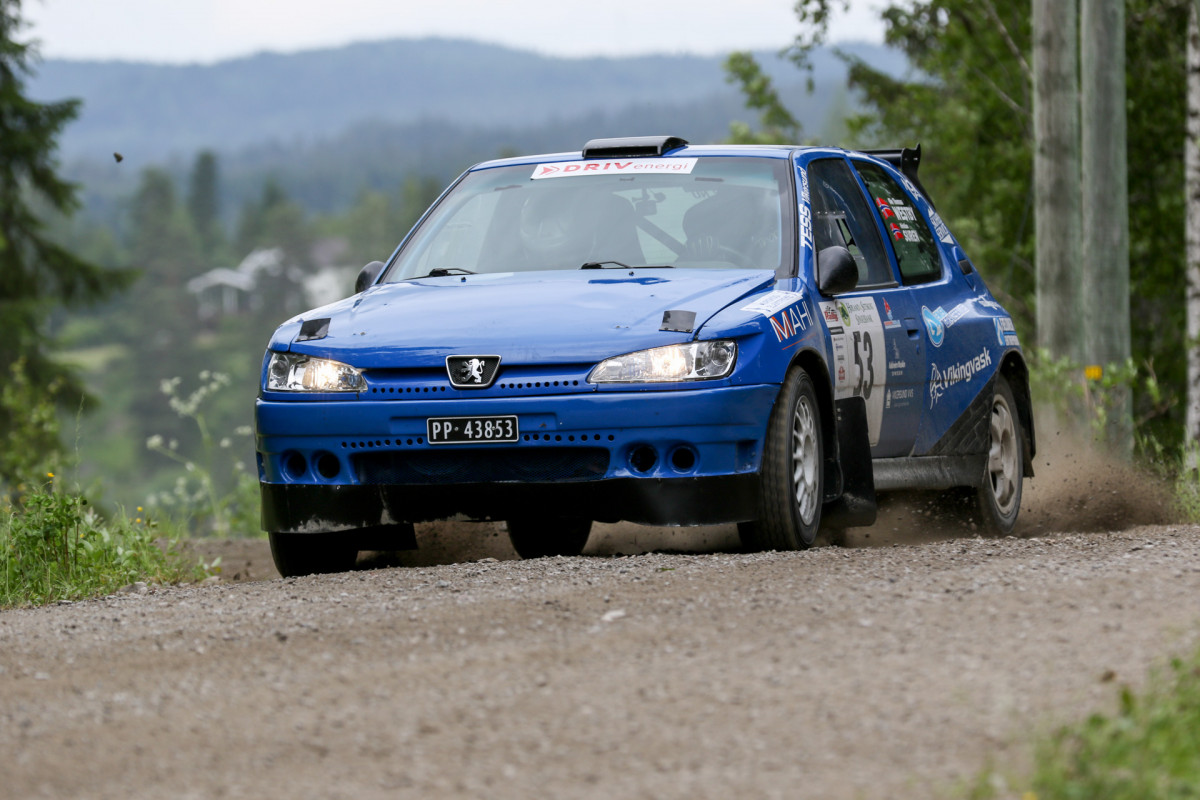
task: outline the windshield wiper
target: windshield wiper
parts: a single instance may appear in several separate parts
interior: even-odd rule
[[[473,271],[455,267],[438,267],[431,270],[425,277],[442,277],[450,275],[460,275],[477,274]]]
[[[579,269],[608,269],[617,268],[634,269],[657,268],[673,268],[673,265],[640,265],[636,267],[614,260],[608,260],[596,262],[586,262]],[[604,266],[606,265],[614,265],[612,266]]]

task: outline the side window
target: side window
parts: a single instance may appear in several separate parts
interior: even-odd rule
[[[874,221],[874,214],[849,166],[841,159],[822,159],[811,162],[808,166],[813,223],[814,244],[817,252],[828,246],[845,246],[858,264],[859,276],[858,288],[894,284],[895,280],[890,268],[887,256]]]
[[[877,211],[894,249],[903,282],[907,284],[923,283],[938,279],[942,273],[942,260],[935,238],[917,209],[912,199],[905,191],[884,169],[875,164],[855,161],[855,166],[871,194]]]

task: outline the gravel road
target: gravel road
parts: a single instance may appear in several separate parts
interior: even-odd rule
[[[225,581],[201,586],[155,587],[94,601],[0,613],[0,798],[474,798],[880,798],[937,796],[989,763],[1020,764],[1034,734],[1112,703],[1119,685],[1141,683],[1152,664],[1200,643],[1200,527],[1135,524],[1159,503],[1119,480],[1098,486],[1079,474],[1061,480],[1092,499],[1077,507],[1054,493],[1060,477],[1050,472],[1033,492],[1022,537],[988,540],[930,525],[916,509],[892,508],[877,528],[852,532],[848,548],[823,547],[799,553],[740,554],[730,528],[669,532],[611,525],[598,532],[584,557],[518,561],[493,526],[425,527],[419,555],[365,562],[351,574],[283,580],[271,576],[262,542],[212,544],[225,560]],[[1124,530],[1063,532],[1103,505],[1099,520],[1126,519]]]

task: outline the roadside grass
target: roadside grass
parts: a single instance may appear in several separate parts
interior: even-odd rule
[[[45,482],[26,491],[21,488],[0,503],[0,607],[30,606],[109,594],[136,582],[171,583],[204,579],[217,565],[187,564],[177,548],[178,534],[166,535],[152,522],[141,516],[130,518],[120,513],[106,520],[81,494],[59,490],[53,473],[46,473]]]
[[[258,531],[258,482],[233,455],[232,439],[211,436],[203,414],[203,405],[230,383],[224,375],[201,372],[199,388],[184,398],[175,392],[180,380],[165,381],[161,390],[178,416],[191,419],[200,433],[199,459],[192,459],[179,452],[175,444],[153,436],[146,446],[174,460],[181,472],[172,491],[151,497],[130,516],[122,509],[106,514],[89,502],[83,489],[62,477],[61,424],[53,403],[54,391],[36,391],[18,363],[10,380],[0,387],[0,410],[19,422],[0,450],[0,608],[42,604],[109,594],[137,582],[162,584],[201,580],[220,571],[219,563],[188,562],[179,547],[183,539],[194,534],[229,535],[232,530]]]
[[[1004,796],[1032,800],[1178,800],[1200,797],[1200,650],[1188,658],[1174,659],[1164,667],[1153,672],[1146,688],[1137,694],[1127,687],[1121,687],[1117,711],[1107,714],[1093,714],[1084,721],[1062,727],[1036,743],[1031,775],[1020,780],[1003,779],[992,769],[981,772],[966,796],[974,800]],[[1014,786],[1028,786],[1015,794],[1005,788]]]

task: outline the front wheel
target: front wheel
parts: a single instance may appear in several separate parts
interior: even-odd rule
[[[995,535],[1007,535],[1013,530],[1019,512],[1022,493],[1023,467],[1022,436],[1017,408],[1011,389],[1003,375],[997,375],[989,420],[989,447],[986,464],[976,494],[980,520],[985,530]]]
[[[508,534],[513,547],[521,558],[527,559],[551,556],[577,556],[581,554],[587,542],[593,522],[589,519],[544,517],[507,519]]]
[[[752,550],[795,550],[809,548],[813,543],[819,530],[823,498],[823,450],[820,410],[814,385],[808,373],[798,366],[789,371],[770,417],[764,449],[756,520],[739,524],[738,529],[743,545]]]
[[[355,567],[358,551],[346,532],[308,534],[272,532],[268,534],[272,556],[277,569],[284,578],[315,574],[322,574],[349,571]]]

